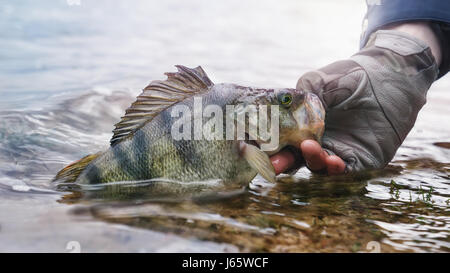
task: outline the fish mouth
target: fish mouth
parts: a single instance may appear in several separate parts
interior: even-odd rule
[[[325,110],[322,103],[319,98],[315,94],[307,92],[305,98],[305,102],[293,112],[293,116],[297,123],[297,128],[291,137],[293,144],[300,144],[297,142],[307,139],[312,139],[320,143],[324,132],[325,126]]]

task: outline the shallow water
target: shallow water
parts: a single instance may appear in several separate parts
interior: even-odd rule
[[[151,199],[144,196],[118,200],[103,197],[98,190],[57,192],[50,182],[59,169],[85,155],[107,148],[113,126],[143,87],[152,79],[162,79],[165,71],[174,71],[173,65],[202,66],[214,82],[230,82],[259,87],[294,87],[298,77],[306,71],[349,56],[357,50],[360,24],[365,8],[361,1],[285,1],[281,4],[268,1],[228,1],[221,3],[206,1],[135,1],[132,5],[124,1],[81,1],[79,6],[76,1],[28,1],[0,2],[0,190],[0,251],[70,251],[74,241],[85,251],[179,252],[184,251],[276,251],[348,252],[369,251],[398,252],[450,252],[450,130],[447,119],[450,114],[450,77],[445,77],[434,84],[428,94],[428,103],[421,112],[414,128],[390,165],[384,170],[354,176],[334,177],[317,176],[302,168],[294,177],[281,177],[274,186],[257,176],[247,192],[184,200]]]

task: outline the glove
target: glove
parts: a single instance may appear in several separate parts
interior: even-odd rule
[[[427,91],[438,75],[438,68],[430,49],[425,43],[405,33],[392,30],[379,30],[372,35],[363,49],[349,59],[336,62],[316,71],[308,72],[301,77],[297,84],[297,89],[312,92],[319,96],[326,110],[325,131],[322,141],[322,147],[331,155],[337,155],[346,162],[346,172],[360,171],[366,169],[382,168],[389,163],[413,126],[419,111],[425,103]]]

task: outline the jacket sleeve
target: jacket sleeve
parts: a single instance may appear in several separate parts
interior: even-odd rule
[[[366,0],[368,9],[363,22],[363,29],[360,42],[360,48],[364,47],[368,40],[370,35],[382,27],[389,24],[410,21],[424,20],[425,21],[431,21],[433,30],[436,34],[440,41],[443,57],[441,65],[439,68],[439,78],[449,71],[450,67],[450,0],[444,0]]]

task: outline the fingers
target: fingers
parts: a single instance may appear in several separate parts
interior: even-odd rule
[[[271,162],[274,167],[276,174],[282,173],[292,167],[296,161],[293,153],[289,150],[283,150],[270,157]]]
[[[319,143],[313,140],[306,140],[301,143],[300,147],[303,155],[307,163],[308,168],[312,171],[319,171],[326,170],[329,175],[335,175],[344,173],[345,169],[345,162],[339,157],[335,155],[330,155],[324,150],[322,148]]]
[[[329,175],[335,175],[344,173],[345,169],[345,162],[339,157],[335,155],[330,155],[324,150],[322,148],[319,143],[313,140],[306,140],[301,143],[300,148],[302,152],[303,156],[307,163],[308,168],[312,171],[315,172],[326,170]],[[293,153],[289,150],[283,150],[278,153],[270,157],[271,162],[274,167],[276,174],[281,173],[293,167],[296,161]]]
[[[319,171],[324,169],[327,167],[326,160],[328,156],[328,154],[322,148],[318,142],[311,140],[306,140],[301,143],[300,148],[305,159],[307,163],[308,168],[312,171]]]
[[[335,155],[330,155],[332,156],[328,156],[326,160],[327,169],[327,173],[330,175],[334,175],[341,174],[345,172],[345,168],[346,166],[344,161],[339,157]]]

